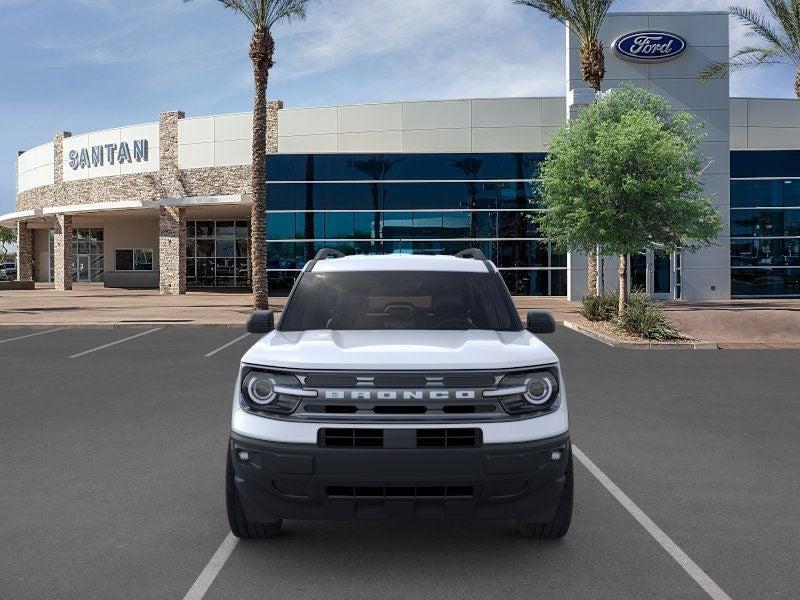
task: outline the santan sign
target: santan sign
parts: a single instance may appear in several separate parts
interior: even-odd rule
[[[645,31],[626,34],[616,39],[613,44],[613,50],[619,57],[629,61],[642,62],[656,62],[674,59],[685,51],[687,44],[683,38],[675,34],[655,31]]]
[[[68,155],[68,164],[74,170],[102,166],[106,163],[110,165],[137,162],[148,162],[149,156],[148,139],[137,139],[130,143],[123,141],[118,144],[112,143],[84,148],[77,150],[71,150]]]

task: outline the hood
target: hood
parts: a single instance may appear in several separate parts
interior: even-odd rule
[[[242,361],[249,364],[297,369],[387,370],[504,369],[552,364],[558,361],[556,355],[539,339],[527,331],[513,332],[500,332],[480,330],[451,331],[398,330],[341,331],[335,330],[313,330],[301,332],[286,332],[274,331],[262,338],[244,354]]]

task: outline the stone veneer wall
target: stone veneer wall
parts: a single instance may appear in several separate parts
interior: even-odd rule
[[[33,230],[26,225],[28,224],[22,222],[17,223],[17,281],[33,281],[33,259],[34,251]]]
[[[72,223],[72,217],[69,215],[57,215],[55,220],[54,243],[54,284],[57,291],[72,290],[72,268],[73,264],[72,255],[73,246],[72,241],[73,232]]]
[[[180,207],[159,206],[159,289],[162,294],[176,295],[185,293],[186,289],[186,228],[185,209]]]

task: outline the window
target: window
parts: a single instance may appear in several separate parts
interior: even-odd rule
[[[284,292],[316,250],[327,246],[348,253],[399,253],[452,254],[470,247],[480,248],[501,270],[515,293],[550,295],[566,294],[566,255],[555,252],[542,240],[537,225],[531,220],[532,209],[539,208],[539,184],[530,180],[538,175],[545,153],[441,153],[286,154],[267,156],[267,232],[268,275],[272,292]],[[231,273],[227,245],[216,243],[212,225],[199,227],[187,250],[189,285],[220,285],[220,273],[228,282]],[[746,205],[752,209],[753,183],[749,181],[750,203]],[[756,158],[750,154],[751,172]],[[241,273],[237,257],[236,274]]]
[[[499,331],[521,331],[520,321],[507,293],[496,273],[379,271],[364,272],[308,273],[304,274],[285,309],[279,327],[280,331],[301,331],[327,329],[340,330],[464,330],[475,329]]]
[[[115,249],[115,271],[153,271],[153,249]]]
[[[220,220],[218,221],[187,221],[186,258],[187,286],[192,288],[201,287],[246,287],[250,285],[249,235],[249,221],[239,220]],[[296,213],[268,213],[267,232],[268,238],[275,236],[279,239],[284,237],[290,240],[295,236]],[[279,260],[270,264],[269,268],[279,268],[281,264],[288,264]],[[273,256],[268,256],[268,260],[273,260]]]

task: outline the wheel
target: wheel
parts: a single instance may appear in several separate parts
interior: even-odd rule
[[[236,537],[244,539],[271,539],[278,535],[282,524],[282,520],[272,523],[258,523],[250,521],[246,518],[235,484],[231,453],[229,447],[228,452],[226,470],[226,503],[228,519],[231,531]]]
[[[543,523],[518,523],[518,532],[524,537],[534,539],[556,539],[564,537],[570,528],[572,512],[574,487],[572,455],[570,451],[566,473],[566,479],[555,515],[552,521]]]

